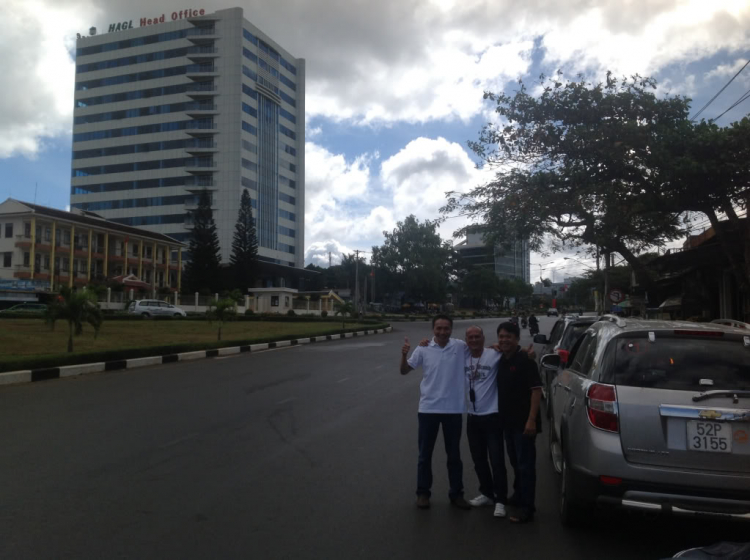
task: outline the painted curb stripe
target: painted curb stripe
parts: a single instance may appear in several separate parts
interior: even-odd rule
[[[75,365],[0,373],[0,385],[6,385],[42,381],[105,371],[113,371],[199,359],[277,348],[287,347],[304,344],[349,338],[371,334],[378,334],[392,332],[392,327],[370,331],[362,331],[274,342],[251,345],[247,345],[174,354]]]
[[[41,369],[31,370],[31,381],[34,382],[60,378],[59,377],[59,368],[47,368]]]

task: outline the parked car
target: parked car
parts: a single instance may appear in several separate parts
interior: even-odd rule
[[[750,330],[750,324],[736,320],[732,319],[715,319],[710,323],[723,325],[743,329]]]
[[[546,398],[549,393],[550,385],[558,371],[557,367],[552,369],[542,366],[541,357],[548,354],[558,354],[561,358],[561,365],[565,365],[568,361],[569,353],[575,343],[588,327],[598,320],[598,317],[591,316],[585,317],[580,317],[576,315],[566,315],[556,321],[549,335],[538,334],[534,336],[534,342],[545,345],[539,353],[539,370],[543,385],[543,394]]]
[[[149,318],[157,316],[186,317],[187,315],[184,310],[167,302],[155,300],[139,300],[130,302],[127,313],[140,315],[145,318]]]
[[[552,411],[549,433],[550,452],[555,470],[561,475],[559,506],[562,520],[568,524],[591,519],[590,512],[598,504],[648,512],[750,519],[750,337],[746,331],[714,324],[623,319],[607,315],[589,327],[570,352],[569,363],[554,379],[549,397]],[[545,367],[557,367],[562,359],[557,353],[541,357]]]
[[[558,309],[554,308],[549,308],[547,311],[547,317],[554,316],[559,316],[559,312]]]
[[[31,303],[21,303],[23,304],[18,304],[7,309],[0,311],[0,313],[16,313],[35,314],[39,315],[44,314],[47,310],[47,304]]]

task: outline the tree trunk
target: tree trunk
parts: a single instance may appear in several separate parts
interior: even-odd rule
[[[69,322],[69,335],[67,349],[68,353],[72,353],[73,351],[73,324]]]
[[[639,285],[643,287],[646,292],[654,295],[658,295],[658,291],[651,272],[645,264],[622,242],[618,240],[611,240],[610,245],[611,249],[619,253],[632,267]]]
[[[729,262],[738,286],[743,294],[750,295],[750,281],[747,273],[747,258],[744,268],[731,249],[731,240],[724,228],[720,227],[718,217],[713,209],[709,209],[704,212],[708,217],[714,230],[720,245]],[[736,232],[739,237],[738,242],[741,238],[741,231]],[[747,247],[744,252],[747,254]]]
[[[222,332],[222,328],[221,324],[218,328],[218,341],[220,341],[222,340],[221,336]]]

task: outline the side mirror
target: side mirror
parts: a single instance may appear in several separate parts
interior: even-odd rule
[[[541,357],[541,364],[543,368],[556,370],[560,367],[561,363],[561,357],[557,354],[547,354]]]
[[[535,344],[536,343],[543,344],[547,344],[548,341],[546,335],[542,334],[539,334],[535,335],[533,340]]]

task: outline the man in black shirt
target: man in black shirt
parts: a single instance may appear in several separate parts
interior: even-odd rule
[[[512,501],[517,508],[510,516],[510,521],[520,523],[532,521],[535,511],[536,454],[535,437],[541,430],[540,402],[542,385],[536,363],[519,347],[520,331],[516,324],[508,322],[499,325],[497,331],[499,348],[503,355],[499,363],[497,376],[499,417],[505,437],[507,450],[515,473],[514,487],[517,491]]]

